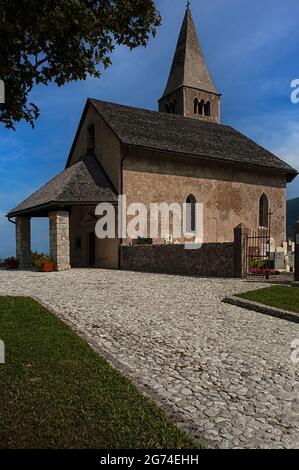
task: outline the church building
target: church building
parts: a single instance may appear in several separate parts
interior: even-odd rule
[[[129,238],[98,239],[95,234],[96,217],[94,208],[101,202],[117,204],[118,195],[126,195],[128,205],[135,202],[142,203],[147,207],[152,203],[203,203],[203,250],[213,259],[224,246],[227,254],[234,241],[234,228],[242,224],[252,230],[268,226],[271,212],[271,235],[278,247],[286,240],[286,185],[296,177],[297,171],[277,157],[233,128],[221,123],[221,94],[214,85],[201,49],[191,11],[187,8],[181,29],[165,90],[158,102],[158,111],[135,108],[88,98],[66,165],[65,170],[7,214],[10,219],[16,218],[17,255],[21,268],[31,266],[30,229],[31,217],[48,217],[50,221],[50,252],[58,270],[65,270],[71,267],[92,267],[112,269],[122,269],[137,266],[137,262],[125,264],[129,253],[146,266],[145,250],[157,249],[165,264],[179,264],[173,258],[175,250],[168,246],[170,242],[160,238],[147,240],[149,247]],[[191,252],[188,256],[192,266],[197,255]],[[178,247],[184,244],[184,240],[173,240]],[[194,273],[200,272],[194,268]]]

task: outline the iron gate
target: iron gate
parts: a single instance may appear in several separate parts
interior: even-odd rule
[[[274,259],[271,259],[271,251],[270,247],[271,243],[271,219],[272,213],[268,213],[268,222],[266,227],[260,227],[256,230],[251,230],[245,238],[246,254],[246,275],[251,278],[256,277],[264,277],[268,279],[274,271]]]

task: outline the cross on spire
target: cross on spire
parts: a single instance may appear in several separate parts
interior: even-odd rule
[[[190,8],[191,0],[187,0],[186,7],[188,10]]]

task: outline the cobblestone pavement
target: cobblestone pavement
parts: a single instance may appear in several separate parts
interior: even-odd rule
[[[203,279],[160,275],[96,270],[73,270],[69,272],[44,274],[30,272],[0,271],[0,294],[33,296],[52,308],[93,338],[107,357],[112,357],[121,369],[153,397],[173,418],[181,426],[188,430],[192,436],[214,447],[227,448],[299,448],[298,405],[299,398],[298,369],[290,360],[292,340],[299,338],[299,326],[284,320],[274,318],[221,303],[225,295],[256,288],[257,285],[238,280]],[[297,411],[294,405],[297,397]]]

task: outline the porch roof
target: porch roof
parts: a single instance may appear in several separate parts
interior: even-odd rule
[[[100,165],[94,156],[88,155],[70,167],[60,173],[49,182],[35,192],[8,213],[6,217],[25,216],[40,216],[45,215],[51,210],[61,207],[65,207],[77,204],[97,204],[101,202],[110,202],[112,203],[117,201],[117,194],[111,183],[108,179]]]

